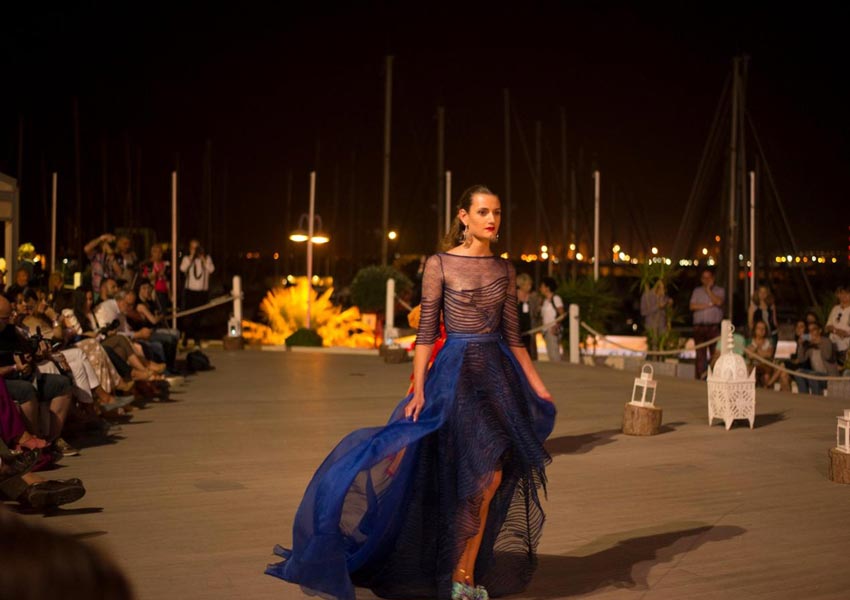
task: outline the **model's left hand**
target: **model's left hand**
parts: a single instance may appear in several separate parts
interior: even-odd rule
[[[543,387],[535,388],[534,391],[539,397],[549,402],[554,403],[553,399],[550,393],[544,385]]]

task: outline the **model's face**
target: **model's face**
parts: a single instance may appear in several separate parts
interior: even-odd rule
[[[501,223],[501,209],[500,202],[497,196],[486,194],[474,194],[469,211],[461,209],[458,215],[461,221],[469,229],[469,235],[483,241],[495,241]]]

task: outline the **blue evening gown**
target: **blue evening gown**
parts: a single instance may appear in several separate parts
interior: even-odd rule
[[[469,257],[442,253],[429,258],[424,272],[422,310],[417,344],[432,344],[438,337],[441,312],[448,336],[425,380],[425,405],[417,423],[403,417],[410,395],[400,402],[385,426],[357,430],[343,439],[315,472],[296,514],[291,550],[277,546],[274,552],[284,560],[269,566],[265,572],[301,586],[305,593],[326,598],[353,600],[355,586],[367,587],[384,598],[450,598],[452,573],[468,539],[477,534],[482,494],[495,470],[502,470],[502,482],[492,500],[473,578],[494,596],[520,592],[528,585],[536,564],[536,551],[544,519],[537,491],[545,487],[545,466],[551,460],[542,444],[554,428],[555,407],[535,394],[509,347],[523,347],[518,328],[514,266],[499,257]]]

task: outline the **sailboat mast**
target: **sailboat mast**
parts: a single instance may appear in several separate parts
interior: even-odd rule
[[[726,316],[731,319],[733,314],[734,291],[737,273],[735,252],[736,248],[737,224],[736,202],[737,194],[737,187],[736,174],[738,166],[737,161],[738,121],[739,73],[739,57],[734,57],[733,62],[733,79],[731,125],[730,154],[728,228],[727,233],[727,282],[726,293],[727,307]]]

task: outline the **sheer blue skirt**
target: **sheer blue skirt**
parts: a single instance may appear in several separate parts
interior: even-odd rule
[[[545,518],[537,492],[546,485],[544,466],[551,460],[542,444],[554,428],[555,407],[534,394],[512,352],[499,335],[449,335],[425,381],[425,407],[416,423],[403,417],[409,395],[396,408],[386,426],[357,430],[343,439],[320,466],[310,482],[294,519],[292,550],[277,546],[274,552],[285,560],[268,566],[266,573],[300,585],[307,594],[346,600],[354,599],[354,585],[371,588],[377,595],[388,598],[449,598],[453,571],[468,539],[479,531],[482,491],[490,485],[494,472],[502,471],[501,483],[490,505],[482,544],[475,567],[475,580],[495,596],[519,592],[527,586],[536,565],[535,553]]]

